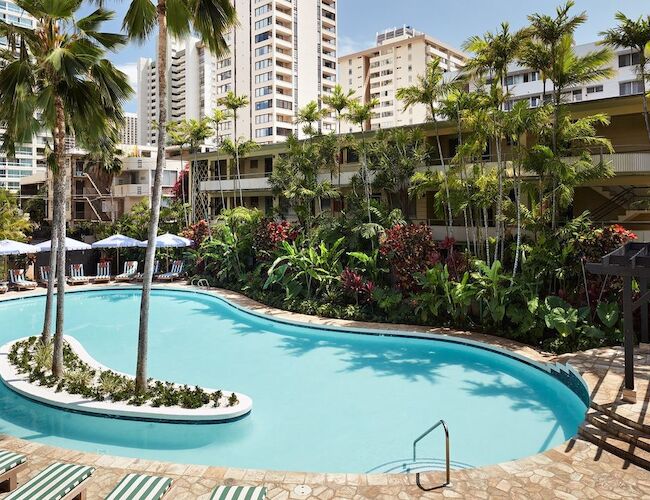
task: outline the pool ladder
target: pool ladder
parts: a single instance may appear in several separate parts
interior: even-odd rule
[[[445,436],[445,446],[446,454],[445,452],[446,472],[446,482],[441,486],[444,487],[450,485],[450,441],[448,427],[444,420],[440,420],[415,439],[413,442],[413,462],[416,463],[417,457],[417,443],[441,426],[443,428]],[[416,475],[416,480],[419,487],[420,485],[420,481],[419,477],[420,475],[419,471]]]

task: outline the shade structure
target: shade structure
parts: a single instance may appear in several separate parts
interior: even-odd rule
[[[156,248],[179,248],[188,247],[192,245],[192,240],[179,236],[166,233],[166,234],[156,237]],[[142,241],[139,246],[145,248],[147,247],[148,243],[147,241]]]
[[[91,245],[93,249],[109,248],[113,248],[117,249],[122,248],[131,248],[140,247],[142,242],[133,238],[128,237],[120,234],[117,234],[96,242]]]
[[[92,249],[91,245],[66,237],[65,242],[65,247],[67,251],[81,251],[88,250]],[[51,249],[51,240],[35,245],[39,252],[49,252]]]
[[[5,256],[11,255],[15,255],[34,254],[39,252],[39,249],[35,246],[11,240],[0,240],[0,255]]]

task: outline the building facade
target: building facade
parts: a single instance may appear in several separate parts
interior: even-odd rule
[[[240,138],[251,139],[261,144],[269,144],[283,141],[292,133],[303,134],[295,122],[297,110],[312,101],[320,102],[323,96],[332,91],[337,81],[337,6],[335,0],[234,0],[239,19],[239,26],[227,35],[230,53],[220,58],[214,57],[199,40],[191,37],[178,41],[171,41],[168,62],[168,121],[209,117],[219,106],[219,100],[230,91],[250,98],[250,105],[238,111],[237,134]],[[141,59],[138,70],[138,93],[139,143],[149,145],[156,145],[157,135],[153,125],[158,116],[156,61],[149,59]],[[222,122],[219,132],[222,138],[235,136],[233,119]],[[334,130],[333,117],[325,117],[319,125],[323,132]]]
[[[435,58],[439,58],[441,67],[446,72],[454,72],[462,68],[467,57],[463,52],[435,39],[408,26],[398,27],[377,34],[375,46],[368,49],[339,57],[339,81],[345,91],[354,91],[357,98],[364,104],[375,98],[380,103],[375,109],[369,125],[371,130],[423,123],[427,121],[428,109],[423,105],[415,105],[405,112],[403,104],[396,97],[397,90],[417,83],[417,78],[425,73],[428,63]],[[346,131],[353,132],[358,131],[359,127],[346,123]]]
[[[133,113],[127,112],[125,116],[124,126],[120,133],[120,144],[125,145],[129,145],[134,146],[139,144],[138,139],[138,117],[137,113]]]
[[[16,192],[20,191],[20,178],[35,175],[44,171],[45,166],[43,158],[47,138],[46,134],[39,134],[33,138],[32,143],[17,145],[15,157],[7,157],[7,153],[0,148],[0,189],[6,189]],[[33,28],[35,22],[33,18],[10,0],[1,0],[0,5],[0,18],[6,22],[25,28]],[[0,38],[0,50],[7,50],[7,45],[6,39]],[[4,132],[0,127],[0,135]]]

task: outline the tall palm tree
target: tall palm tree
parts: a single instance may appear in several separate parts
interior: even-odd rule
[[[228,110],[215,108],[210,119],[213,125],[213,129],[215,134],[215,144],[218,152],[221,147],[220,128],[221,124],[228,120],[230,118],[230,114]],[[217,159],[217,176],[219,180],[219,186],[222,206],[222,210],[225,209],[225,199],[221,175],[220,159]]]
[[[447,92],[448,88],[444,80],[444,74],[442,68],[440,68],[440,58],[435,58],[429,62],[424,75],[418,76],[418,82],[411,86],[398,89],[396,97],[404,103],[404,109],[406,110],[415,105],[420,104],[426,106],[428,110],[429,119],[434,126],[439,159],[441,166],[443,172],[447,203],[447,232],[453,223],[453,217],[449,193],[449,188],[447,180],[447,167],[440,138],[437,105]]]
[[[315,127],[314,124],[319,123],[323,116],[323,112],[319,108],[318,101],[310,101],[308,104],[298,110],[295,123],[299,125],[303,125],[302,131],[308,138],[312,138],[319,134],[320,132],[319,128]]]
[[[239,142],[236,142],[229,138],[222,140],[221,149],[225,154],[229,155],[232,159],[238,161],[258,148],[259,148],[259,144],[252,140],[248,140]],[[244,206],[242,200],[242,207]]]
[[[635,20],[629,18],[619,11],[615,17],[619,24],[615,27],[600,33],[603,38],[603,43],[616,48],[625,48],[639,54],[639,63],[637,69],[638,75],[641,81],[642,89],[643,115],[649,141],[650,139],[650,121],[646,85],[646,81],[648,77],[648,58],[646,54],[646,45],[650,46],[650,15],[646,16],[645,18],[641,16]]]
[[[232,0],[149,0],[129,0],[129,6],[122,25],[131,39],[143,42],[158,28],[156,65],[158,80],[158,91],[157,102],[159,103],[157,139],[157,157],[153,188],[151,196],[151,214],[148,235],[148,244],[145,259],[142,296],[141,300],[136,375],[136,392],[143,393],[147,388],[147,363],[149,307],[155,256],[155,241],[158,231],[162,193],[162,184],[165,159],[167,111],[167,77],[168,39],[170,35],[180,37],[195,32],[212,53],[219,56],[227,53],[228,47],[225,34],[238,23]]]
[[[344,111],[348,108],[350,102],[354,97],[355,91],[350,89],[347,93],[340,84],[336,84],[332,92],[328,95],[323,96],[322,101],[335,116],[337,124],[337,145],[336,166],[338,174],[338,187],[340,190],[341,184],[342,147],[341,123],[342,124]]]
[[[235,146],[239,145],[239,139],[237,133],[237,126],[238,110],[249,105],[250,102],[248,96],[238,96],[233,91],[229,91],[225,97],[219,100],[219,104],[225,107],[232,113],[233,121],[233,138]],[[239,148],[234,147],[236,171],[240,202],[240,206],[244,206],[243,199],[243,193],[241,185],[241,176],[240,167]]]
[[[7,38],[13,50],[3,51],[0,75],[0,121],[7,126],[4,138],[4,146],[9,153],[14,153],[16,143],[30,142],[37,131],[48,131],[53,139],[53,149],[47,153],[47,163],[53,172],[54,182],[53,236],[51,261],[55,269],[60,293],[57,295],[56,322],[52,371],[55,377],[63,376],[63,356],[65,264],[66,204],[68,158],[65,144],[68,133],[74,133],[78,143],[92,150],[99,148],[106,137],[113,137],[124,119],[122,104],[133,93],[125,74],[117,70],[105,57],[107,51],[114,50],[126,42],[123,35],[101,32],[102,24],[114,17],[112,12],[99,8],[85,17],[78,18],[81,0],[15,0],[16,5],[36,19],[35,29],[24,29],[0,21],[0,36]],[[51,279],[46,302],[46,321],[51,320],[54,279]],[[50,336],[49,323],[44,323],[43,339],[48,341]]]
[[[357,101],[351,101],[348,105],[348,112],[345,116],[346,120],[360,128],[361,132],[361,147],[362,179],[363,179],[368,216],[368,223],[372,223],[370,198],[371,200],[371,184],[367,158],[367,151],[365,139],[365,134],[373,113],[372,109],[380,103],[377,99],[371,99],[367,104],[362,104]]]
[[[207,179],[197,179],[198,173],[198,169],[197,156],[201,146],[211,136],[213,132],[211,127],[209,118],[204,118],[200,120],[193,119],[187,120],[187,126],[190,151],[194,156],[194,171],[191,167],[189,172],[195,172],[190,176],[191,182],[190,188],[190,193],[195,193],[190,198],[192,206],[192,217],[194,224],[200,220],[207,220],[209,216],[209,210],[207,210],[208,200],[205,200],[205,204],[201,203],[196,197],[197,190],[195,188],[200,184],[201,180],[209,180]],[[205,212],[198,213],[202,206]]]
[[[171,145],[180,147],[181,165],[183,165],[183,155],[185,146],[189,144],[190,139],[187,124],[185,120],[181,121],[167,123],[166,129],[168,136],[168,143]],[[189,215],[187,209],[185,187],[185,182],[184,178],[181,178],[181,190],[183,202],[183,208],[185,225],[187,228],[190,224]],[[184,166],[182,173],[183,177],[186,173]]]

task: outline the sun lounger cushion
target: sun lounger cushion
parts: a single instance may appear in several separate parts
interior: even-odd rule
[[[95,469],[92,467],[66,463],[54,463],[17,489],[6,497],[5,500],[57,500],[63,497],[92,475]]]
[[[212,492],[211,500],[266,500],[266,487],[235,486],[219,486]]]
[[[4,450],[0,450],[0,475],[1,475],[9,471],[19,465],[26,462],[26,457],[20,454]]]
[[[121,480],[115,488],[106,498],[106,500],[158,500],[162,498],[170,487],[173,481],[170,478],[137,474],[129,474]]]

